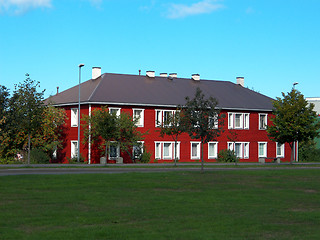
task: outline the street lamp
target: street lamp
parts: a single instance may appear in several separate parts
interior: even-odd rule
[[[80,92],[81,76],[81,68],[85,65],[83,64],[79,64],[79,90],[78,107],[78,142],[77,146],[78,144],[77,159],[78,164],[80,161]]]
[[[294,82],[293,85],[293,89],[295,89],[295,86],[300,83],[296,82]]]
[[[298,156],[298,152],[299,152],[298,148],[299,144],[298,139],[295,143],[294,141],[294,149],[295,147],[294,155],[294,159],[297,163],[299,158]],[[296,82],[294,82],[293,84],[293,88],[291,89],[295,89],[295,86],[300,83]]]

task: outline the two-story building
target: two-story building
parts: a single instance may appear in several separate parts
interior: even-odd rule
[[[101,68],[93,68],[92,79],[81,83],[81,106],[80,110],[81,114],[90,115],[93,110],[102,106],[108,106],[109,110],[117,113],[126,112],[138,119],[137,128],[142,132],[149,132],[144,137],[142,143],[151,154],[151,162],[171,162],[174,158],[175,148],[180,162],[198,162],[201,157],[201,141],[192,139],[185,133],[180,136],[176,145],[170,136],[160,137],[159,132],[159,124],[167,114],[175,111],[178,105],[184,105],[186,96],[193,98],[198,86],[207,97],[212,96],[218,100],[221,113],[225,115],[224,124],[224,132],[216,140],[204,145],[204,161],[213,163],[222,149],[231,149],[235,151],[241,162],[258,162],[260,158],[279,158],[283,161],[289,161],[290,157],[289,146],[278,144],[270,140],[267,135],[266,128],[270,122],[269,118],[272,114],[272,99],[266,96],[244,87],[244,78],[240,77],[236,79],[236,83],[226,81],[204,80],[197,74],[192,75],[191,78],[178,78],[176,74],[170,74],[162,73],[157,77],[154,71],[147,71],[145,75],[134,75],[105,73],[101,75]],[[65,109],[67,114],[64,136],[64,147],[59,154],[60,160],[65,162],[67,158],[75,157],[79,144],[81,154],[88,163],[99,163],[101,155],[99,148],[89,143],[83,144],[83,127],[78,122],[78,85],[48,98],[54,105]],[[132,161],[117,146],[111,146],[109,159],[117,159],[122,156],[124,163]],[[80,126],[81,140],[78,144],[78,130]],[[230,141],[231,133],[234,139]]]

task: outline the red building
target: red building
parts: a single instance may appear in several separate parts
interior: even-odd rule
[[[174,158],[174,149],[177,148],[177,156],[181,162],[198,162],[200,158],[200,141],[192,139],[186,134],[181,135],[176,146],[170,136],[160,137],[158,124],[168,112],[174,112],[178,105],[184,105],[186,96],[193,98],[197,87],[199,87],[205,95],[215,97],[219,102],[219,106],[225,115],[224,133],[216,140],[204,145],[204,161],[209,162],[215,162],[220,149],[233,149],[242,162],[270,161],[274,158],[279,158],[283,161],[290,161],[290,149],[288,145],[281,145],[271,141],[267,136],[266,127],[270,122],[269,118],[272,114],[272,99],[268,97],[244,87],[244,78],[237,78],[237,83],[225,81],[202,80],[198,74],[193,75],[190,79],[178,78],[176,74],[161,74],[157,77],[153,71],[149,71],[144,75],[106,74],[101,75],[101,68],[93,68],[93,78],[81,84],[81,114],[89,115],[95,109],[107,105],[109,110],[117,113],[126,112],[138,118],[138,129],[142,132],[149,131],[142,143],[151,154],[151,162],[172,162]],[[60,160],[66,162],[68,158],[76,157],[77,152],[78,140],[78,85],[49,98],[55,105],[65,109],[67,114],[66,124],[64,134],[64,148],[59,154]],[[80,126],[81,137],[80,150],[81,154],[88,163],[99,163],[101,155],[98,146],[82,143],[83,135],[83,130]],[[131,162],[129,156],[121,151],[117,146],[113,146],[109,158],[126,163]],[[228,137],[233,132],[237,137],[231,142]]]

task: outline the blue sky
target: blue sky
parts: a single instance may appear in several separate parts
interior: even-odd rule
[[[179,77],[190,78],[192,73],[199,73],[202,79],[235,81],[237,76],[244,76],[245,86],[273,98],[291,90],[293,82],[299,82],[297,88],[307,97],[320,97],[320,0],[289,0],[285,1],[273,0],[64,0],[0,0],[0,84],[13,90],[15,84],[25,81],[25,73],[29,73],[31,78],[41,82],[41,88],[46,90],[46,97],[55,93],[58,85],[61,91],[78,84],[78,64],[83,63],[82,74],[82,81],[91,79],[91,67],[100,66],[103,72],[130,74],[137,74],[140,68],[144,74],[146,70],[155,70],[157,75],[161,72],[177,72]]]

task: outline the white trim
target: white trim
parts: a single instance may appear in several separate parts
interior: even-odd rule
[[[191,159],[200,159],[201,157],[201,142],[197,142],[193,141],[194,142],[190,142],[190,155]],[[193,156],[192,148],[193,144],[197,144],[196,152],[196,156]]]
[[[143,123],[139,124],[137,122],[136,126],[139,127],[144,127],[144,110],[146,109],[136,108],[132,108],[133,114],[133,118],[135,118],[135,113],[134,115],[135,111],[141,111],[141,115],[140,118],[141,120],[139,121]]]
[[[277,142],[276,143],[276,155],[277,157],[281,157],[284,158],[285,156],[285,144],[281,144]],[[281,149],[280,148],[281,154],[278,154],[278,147],[280,144],[280,147]]]
[[[164,109],[155,109],[155,127],[160,127],[162,125],[164,118],[164,112],[171,112],[171,114],[175,114],[176,110]],[[159,117],[158,115],[159,112]],[[159,118],[161,119],[158,119]]]
[[[216,159],[218,156],[218,142],[208,142],[208,159]],[[213,144],[214,144],[214,155],[210,155],[210,145]]]
[[[71,153],[70,157],[72,158],[76,158],[77,156],[78,150],[77,150],[79,146],[78,141],[76,140],[71,140]],[[76,146],[76,148],[74,148],[75,144],[74,146],[74,143],[78,144]]]
[[[71,113],[71,117],[70,121],[71,127],[78,127],[78,119],[79,109],[77,108],[72,108],[70,109]],[[75,111],[76,109],[76,113]]]
[[[268,114],[266,113],[259,113],[259,120],[258,118],[259,124],[259,130],[266,130],[268,125]],[[263,115],[265,119],[264,118],[265,124],[264,128],[263,126],[262,128],[260,123],[261,123],[260,119]]]
[[[268,153],[267,155],[267,142],[258,142],[258,157],[267,157]],[[264,153],[262,156],[260,153],[260,144],[264,144]]]
[[[119,117],[121,113],[121,108],[117,107],[108,107],[110,115],[112,111],[113,110],[117,110],[116,116]]]

